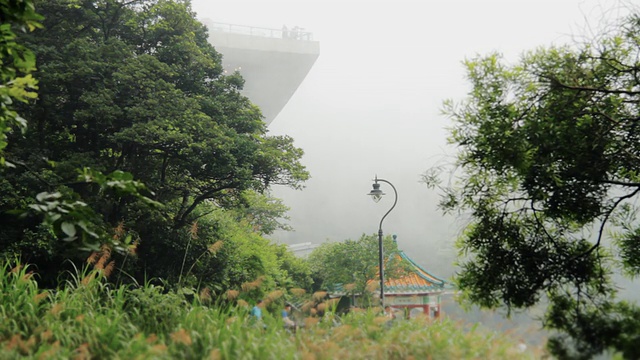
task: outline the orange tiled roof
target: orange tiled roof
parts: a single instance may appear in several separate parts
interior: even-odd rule
[[[446,281],[431,274],[416,263],[411,259],[402,251],[399,251],[393,255],[401,262],[400,266],[408,270],[397,277],[391,276],[385,277],[385,294],[393,295],[414,294],[426,293],[444,290]]]

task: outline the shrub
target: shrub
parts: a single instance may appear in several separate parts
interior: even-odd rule
[[[131,322],[141,331],[147,334],[159,334],[167,335],[176,328],[185,312],[188,305],[183,296],[172,292],[165,292],[163,287],[147,284],[146,286],[134,289],[128,292],[125,310],[127,312]]]
[[[26,267],[4,264],[0,267],[0,359],[87,359],[91,358],[216,359],[331,359],[338,358],[361,359],[395,359],[418,358],[445,359],[528,359],[540,355],[533,352],[518,352],[515,342],[503,334],[474,328],[470,329],[446,319],[442,321],[430,321],[426,318],[391,322],[376,309],[350,313],[338,318],[332,306],[327,305],[323,317],[309,316],[299,321],[305,325],[293,333],[284,328],[279,311],[264,310],[262,322],[251,321],[247,308],[228,303],[205,306],[195,300],[189,304],[182,295],[166,291],[161,287],[149,284],[133,289],[122,286],[112,290],[100,269],[80,271],[64,288],[49,292],[41,292]]]

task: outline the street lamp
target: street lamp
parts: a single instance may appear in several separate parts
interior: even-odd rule
[[[379,247],[379,266],[380,288],[380,298],[381,306],[385,307],[384,306],[384,279],[383,256],[383,235],[382,224],[387,215],[393,210],[397,203],[398,198],[396,189],[393,184],[386,180],[377,178],[377,174],[374,181],[373,188],[368,195],[370,195],[375,203],[379,202],[385,193],[380,189],[380,184],[377,182],[383,182],[389,184],[393,188],[394,192],[395,198],[394,202],[392,206],[385,214],[382,218],[379,225],[378,237]]]

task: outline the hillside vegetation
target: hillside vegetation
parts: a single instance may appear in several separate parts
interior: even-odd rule
[[[250,318],[248,305],[237,291],[214,299],[206,292],[189,298],[150,284],[138,287],[111,287],[105,278],[109,271],[96,264],[93,270],[86,269],[76,274],[66,287],[55,290],[40,290],[35,279],[25,266],[9,266],[6,262],[0,269],[0,356],[4,359],[87,359],[102,358],[145,359],[379,359],[531,359],[541,357],[539,352],[521,352],[514,341],[506,335],[473,328],[465,330],[463,326],[450,321],[432,322],[425,318],[404,321],[391,321],[380,314],[379,309],[356,311],[338,317],[332,310],[332,301],[322,300],[324,294],[307,296],[308,301],[314,301],[314,307],[294,314],[301,327],[295,332],[285,330],[277,308],[290,293],[275,293],[269,295],[262,323]],[[318,310],[325,314],[320,318]]]

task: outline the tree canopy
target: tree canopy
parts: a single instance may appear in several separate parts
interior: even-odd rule
[[[363,235],[359,239],[355,240],[348,239],[342,242],[324,242],[309,255],[309,262],[316,285],[322,288],[333,290],[338,284],[348,293],[362,295],[365,303],[372,302],[372,293],[379,292],[379,275],[378,261],[379,247],[377,235]],[[397,258],[391,255],[398,251],[397,243],[389,235],[383,238],[383,256],[385,260],[385,274],[391,276],[401,270]],[[370,282],[377,279],[378,281]]]
[[[640,275],[640,226],[636,217],[640,179],[640,16],[635,12],[592,41],[570,46],[542,48],[526,53],[516,64],[508,64],[497,53],[465,61],[471,92],[462,103],[445,102],[445,111],[453,121],[450,140],[460,150],[450,185],[445,187],[441,206],[445,211],[470,214],[470,223],[458,241],[461,258],[457,284],[469,300],[489,309],[505,305],[510,309],[524,309],[541,302],[549,305],[542,323],[559,334],[549,341],[550,349],[560,358],[589,358],[608,349],[618,351],[628,358],[640,358],[640,309],[637,305],[616,299],[616,288],[611,279],[612,271],[620,269],[629,276]],[[441,170],[434,167],[424,178],[433,185]]]
[[[54,277],[71,248],[95,249],[101,238],[127,238],[121,257],[134,248],[137,256],[126,262],[126,270],[135,278],[160,277],[164,279],[184,280],[185,264],[197,264],[192,270],[202,275],[217,271],[227,277],[217,279],[217,285],[229,286],[251,280],[252,271],[224,272],[221,267],[242,264],[206,251],[218,241],[240,244],[240,232],[246,238],[257,238],[284,226],[276,219],[284,215],[286,207],[268,196],[270,186],[283,185],[298,189],[309,175],[300,161],[303,153],[288,136],[269,136],[259,109],[240,93],[244,82],[239,73],[225,74],[222,65],[222,57],[207,40],[207,28],[197,21],[188,0],[35,0],[34,5],[41,16],[44,30],[18,36],[19,43],[35,55],[39,85],[37,100],[28,102],[17,109],[30,122],[25,133],[11,132],[4,156],[17,167],[1,170],[0,192],[0,249],[3,254],[20,254],[24,261],[36,264],[43,273]],[[256,270],[270,268],[266,263],[275,264],[280,250],[233,252],[242,259],[253,259]],[[31,209],[20,222],[6,211],[27,208]],[[226,221],[232,217],[243,229],[238,231]],[[90,221],[73,221],[79,217]],[[256,241],[264,246],[269,242]]]
[[[36,13],[33,3],[29,1],[16,3],[4,0],[0,2],[0,166],[4,167],[6,162],[3,151],[7,144],[7,133],[16,129],[25,130],[27,121],[17,113],[14,107],[16,101],[25,102],[36,97],[37,83],[30,73],[35,70],[35,56],[32,51],[16,40],[17,33],[32,31],[42,26],[39,21],[43,18]]]

